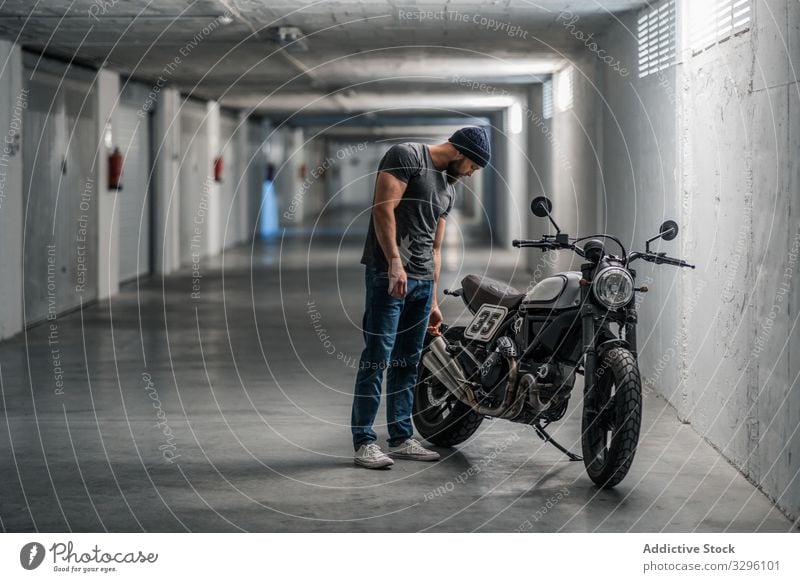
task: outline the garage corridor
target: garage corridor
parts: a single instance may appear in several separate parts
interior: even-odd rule
[[[242,532],[477,532],[618,533],[630,545],[643,533],[748,533],[767,549],[777,533],[800,533],[800,2],[796,0],[242,0],[0,0],[0,532],[32,535],[14,568],[33,568],[36,532]],[[388,295],[366,295],[362,250],[369,239],[377,277],[399,277],[398,260],[414,279],[433,279],[441,240],[441,272],[436,296],[450,336],[424,345],[428,359],[410,414],[399,397],[398,424],[387,424],[386,383],[374,428],[383,451],[395,454],[393,467],[376,471],[367,421],[351,420],[352,403],[375,403],[376,382],[356,382],[367,320],[394,342]],[[438,462],[411,462],[388,450],[388,427],[403,426],[410,415],[418,444],[440,454]],[[537,422],[570,452],[587,458],[574,460],[536,433]],[[588,557],[605,535],[563,551]],[[547,566],[596,564],[555,553]],[[443,293],[472,285],[468,301]],[[487,564],[498,568],[498,552],[486,546]],[[440,415],[427,426],[423,409]]]
[[[612,491],[598,490],[587,477],[581,462],[573,463],[537,438],[531,428],[501,420],[485,420],[477,434],[461,447],[440,450],[444,460],[434,464],[399,461],[387,471],[369,471],[353,466],[349,424],[355,368],[363,344],[360,329],[364,290],[359,241],[334,239],[324,236],[239,246],[210,264],[194,300],[191,271],[124,287],[116,297],[59,318],[57,330],[65,393],[55,397],[46,325],[1,346],[3,411],[0,456],[3,460],[1,516],[5,531],[336,531],[357,531],[724,532],[790,531],[793,523],[692,429],[661,396],[646,393],[641,444],[627,481]],[[524,289],[530,278],[520,267],[521,253],[455,248],[445,250],[445,261],[457,267],[442,273],[443,286],[493,264],[493,273]],[[569,413],[552,435],[573,450],[580,451],[580,391],[577,387]],[[443,301],[445,318],[456,322],[465,312],[459,298]],[[381,442],[386,436],[383,406],[376,427]]]

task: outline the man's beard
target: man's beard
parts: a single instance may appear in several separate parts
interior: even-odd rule
[[[445,171],[446,171],[447,181],[449,185],[451,185],[458,181],[462,175],[457,172],[456,166],[457,166],[456,162],[450,162],[447,167]]]

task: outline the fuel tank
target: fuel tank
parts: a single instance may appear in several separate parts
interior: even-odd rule
[[[580,280],[582,276],[581,271],[566,271],[542,280],[527,292],[520,306],[527,310],[557,310],[577,307],[580,303]]]

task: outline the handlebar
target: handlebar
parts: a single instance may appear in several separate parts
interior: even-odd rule
[[[642,258],[643,260],[657,264],[667,264],[680,267],[688,267],[694,269],[695,265],[690,264],[681,259],[667,256],[666,253],[649,253],[633,252],[627,261],[629,263],[638,258]]]
[[[537,240],[519,239],[513,239],[512,246],[516,248],[539,248],[543,251],[561,249],[571,249],[581,256],[585,256],[582,248],[573,243],[567,242],[558,242],[554,240],[541,239]],[[680,267],[686,267],[694,269],[695,265],[690,264],[683,260],[676,258],[667,256],[666,253],[654,253],[640,252],[636,251],[629,254],[625,260],[626,265],[639,258],[657,264],[667,264]]]
[[[566,237],[562,240],[555,240],[541,239],[537,240],[519,239],[512,240],[512,246],[518,248],[540,248],[544,252],[548,250],[568,249],[572,250],[582,257],[585,256],[583,249],[571,242],[567,242],[566,235],[558,235]]]

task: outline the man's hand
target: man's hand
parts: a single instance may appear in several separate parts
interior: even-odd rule
[[[443,320],[442,314],[437,304],[431,307],[428,326],[428,332],[432,335],[437,336],[441,335],[440,326]]]
[[[389,265],[388,278],[389,280],[387,292],[393,297],[398,298],[402,298],[406,295],[407,289],[407,275],[404,269],[400,258],[392,258]]]

